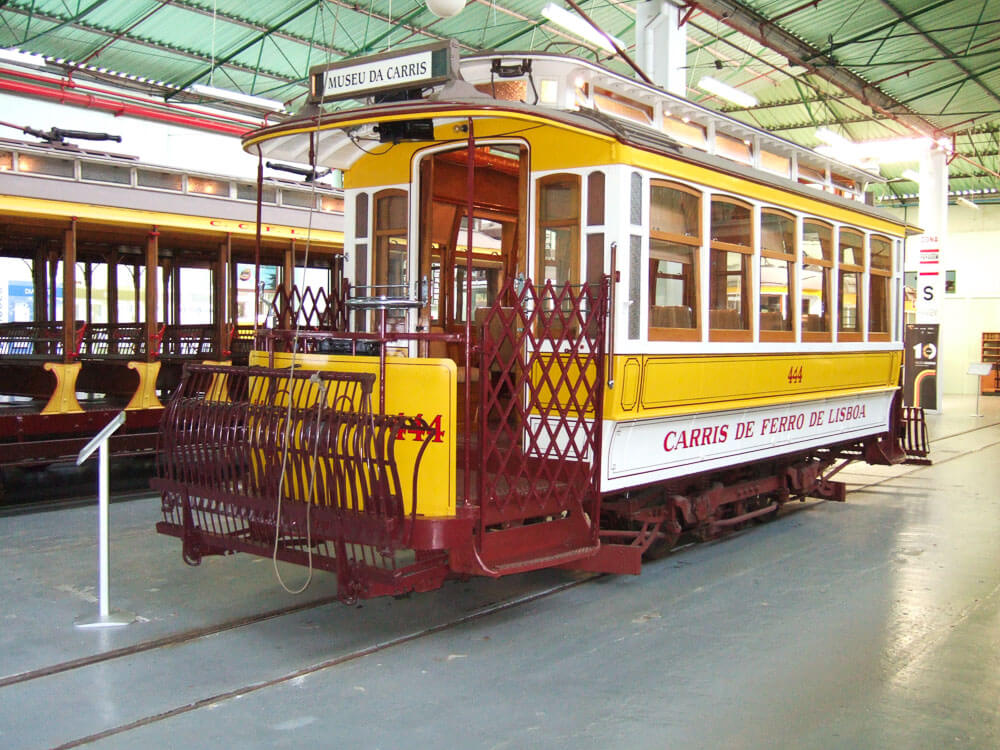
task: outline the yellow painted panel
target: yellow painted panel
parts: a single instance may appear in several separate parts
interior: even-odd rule
[[[111,224],[123,224],[147,227],[170,228],[250,236],[256,236],[256,224],[252,222],[243,222],[227,219],[122,208],[91,204],[39,199],[7,195],[0,195],[0,214],[61,218],[74,217],[80,220]],[[343,245],[343,232],[298,227],[270,224],[262,224],[262,234],[266,236],[338,245]]]
[[[50,398],[40,413],[44,414],[55,414],[78,413],[83,412],[76,397],[76,382],[81,366],[81,362],[65,363],[46,362],[43,366],[45,370],[52,372],[56,380],[56,385]]]
[[[513,139],[524,138],[530,142],[531,171],[540,171],[601,165],[610,163],[615,142],[609,138],[576,128],[547,124],[544,118],[526,115],[474,120],[476,139],[509,137]],[[416,154],[430,145],[437,147],[450,141],[456,149],[467,145],[467,136],[455,129],[458,123],[450,122],[435,127],[436,143],[416,142],[404,142],[387,149],[383,146],[371,149],[370,154],[360,158],[344,175],[344,188],[355,189],[409,183],[411,176],[411,165]]]
[[[730,355],[646,356],[642,358],[642,383],[639,405],[632,410],[621,407],[618,398],[606,398],[605,419],[630,419],[757,406],[819,398],[840,394],[894,388],[898,382],[901,351],[884,352],[813,353],[765,355]],[[626,357],[617,357],[615,363],[616,381],[623,382],[618,373],[624,372]]]
[[[441,440],[432,439],[421,461],[417,493],[418,514],[430,517],[454,516],[456,506],[456,416],[457,370],[453,361],[449,359],[389,357],[386,362],[385,410],[389,414],[420,415],[429,424],[440,418]],[[302,369],[374,374],[376,378],[372,397],[373,409],[378,410],[379,378],[379,363],[377,358],[328,355],[300,355],[295,356],[295,366]],[[422,436],[407,435],[396,443],[396,457],[403,493],[405,513],[412,512],[412,475]],[[291,365],[292,354],[276,353],[272,365],[266,352],[253,351],[248,364],[255,366],[285,368]]]
[[[689,180],[717,190],[727,191],[787,208],[842,222],[899,237],[904,236],[904,225],[894,221],[882,219],[828,203],[820,198],[815,199],[703,166],[628,146],[621,146],[619,156],[621,161],[682,179]]]

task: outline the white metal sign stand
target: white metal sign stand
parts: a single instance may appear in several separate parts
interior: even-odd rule
[[[109,580],[109,478],[108,439],[125,421],[126,415],[125,411],[121,411],[80,451],[76,463],[80,466],[95,450],[99,448],[99,475],[98,479],[99,517],[99,615],[95,618],[80,617],[74,623],[77,628],[101,628],[127,625],[135,620],[135,614],[118,611],[110,612]]]
[[[993,363],[989,362],[974,362],[969,364],[967,374],[976,376],[976,413],[971,416],[980,417],[984,416],[980,411],[981,377],[987,375],[992,371]]]

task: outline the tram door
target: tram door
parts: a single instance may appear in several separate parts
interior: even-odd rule
[[[469,307],[467,299],[467,274],[471,274],[473,330],[483,320],[487,309],[494,303],[505,281],[524,271],[525,224],[527,211],[527,150],[517,145],[485,145],[474,148],[472,217],[469,213],[468,166],[469,150],[465,148],[435,153],[424,158],[420,167],[420,193],[419,274],[421,294],[425,304],[421,311],[419,323],[424,331],[464,333]],[[471,220],[473,241],[471,268],[467,250],[468,226]],[[447,354],[460,360],[458,346]]]

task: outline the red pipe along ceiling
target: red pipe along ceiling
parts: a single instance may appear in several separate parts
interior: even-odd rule
[[[128,116],[157,121],[235,136],[240,136],[257,127],[252,123],[240,124],[211,119],[209,115],[187,114],[160,107],[115,100],[99,96],[67,90],[64,83],[58,87],[0,77],[0,90],[18,94],[53,100],[65,104],[107,111],[119,116]]]

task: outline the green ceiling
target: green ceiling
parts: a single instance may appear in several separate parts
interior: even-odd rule
[[[696,0],[685,4],[689,97],[803,145],[817,146],[816,127],[824,125],[857,142],[929,131],[953,139],[957,153],[950,166],[951,191],[1000,191],[1000,4],[997,0]],[[463,52],[541,50],[587,56],[626,73],[630,69],[545,20],[539,12],[549,0],[469,0],[458,16],[443,20],[430,13],[422,0],[272,0],[266,3],[223,0],[0,0],[0,47],[13,47],[54,57],[76,78],[108,78],[100,69],[145,77],[149,82],[129,84],[178,100],[192,100],[176,89],[198,82],[283,101],[293,110],[303,103],[307,71],[313,65],[448,38],[457,39]],[[635,2],[588,0],[581,5],[594,21],[634,51]],[[752,93],[761,103],[748,109],[732,106],[692,87],[705,73]],[[901,178],[882,188],[890,194],[915,194],[916,185]],[[884,175],[896,179],[913,163],[883,167]]]

